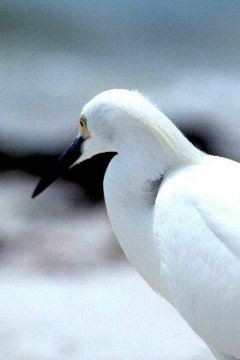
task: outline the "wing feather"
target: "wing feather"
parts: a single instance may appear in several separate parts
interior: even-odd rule
[[[155,208],[154,227],[155,239],[160,253],[162,274],[172,302],[191,327],[208,343],[216,349],[239,358],[240,354],[240,218],[240,164],[225,160],[214,159],[199,165],[194,165],[177,171],[164,180],[157,197]]]

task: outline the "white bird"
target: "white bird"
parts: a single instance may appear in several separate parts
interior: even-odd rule
[[[104,194],[108,213],[112,227],[120,244],[128,258],[151,287],[163,296],[173,305],[192,328],[207,344],[218,360],[229,360],[240,359],[240,165],[234,161],[205,154],[191,144],[167,117],[138,92],[125,90],[109,90],[98,95],[83,107],[80,118],[80,131],[78,137],[59,159],[50,174],[43,177],[34,192],[33,197],[40,193],[74,163],[83,161],[99,153],[116,152],[107,169],[104,180]]]

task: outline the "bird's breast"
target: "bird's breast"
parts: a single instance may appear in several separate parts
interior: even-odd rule
[[[134,193],[129,189],[127,175],[124,174],[124,170],[120,172],[114,165],[107,169],[104,180],[104,193],[107,211],[114,232],[125,254],[129,260],[135,267],[151,287],[157,292],[161,292],[160,279],[160,258],[158,249],[154,243],[153,234],[153,206],[149,206],[146,202],[144,198]]]

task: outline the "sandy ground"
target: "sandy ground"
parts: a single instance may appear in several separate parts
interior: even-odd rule
[[[0,359],[53,360],[57,359],[114,360],[209,360],[213,358],[203,343],[189,328],[174,310],[161,298],[152,292],[133,269],[124,266],[113,269],[101,271],[86,275],[81,279],[71,279],[24,276],[19,277],[15,274],[1,274],[0,281],[1,290],[0,299],[1,306],[0,319]]]
[[[29,197],[37,179],[12,174],[1,177],[0,182],[0,304],[0,359],[9,360],[59,360],[63,359],[104,360],[209,360],[213,358],[208,349],[179,316],[162,298],[155,294],[126,261],[113,235],[103,206],[91,206],[79,207],[75,205],[73,199],[78,197],[80,202],[82,197],[77,188],[59,182],[33,202]]]

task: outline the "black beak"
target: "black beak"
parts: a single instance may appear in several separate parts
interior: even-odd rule
[[[58,159],[56,162],[46,175],[42,177],[42,178],[35,189],[32,195],[32,198],[34,198],[42,192],[50,185],[56,180],[79,158],[82,153],[82,144],[85,140],[83,136],[78,136],[74,141]]]

